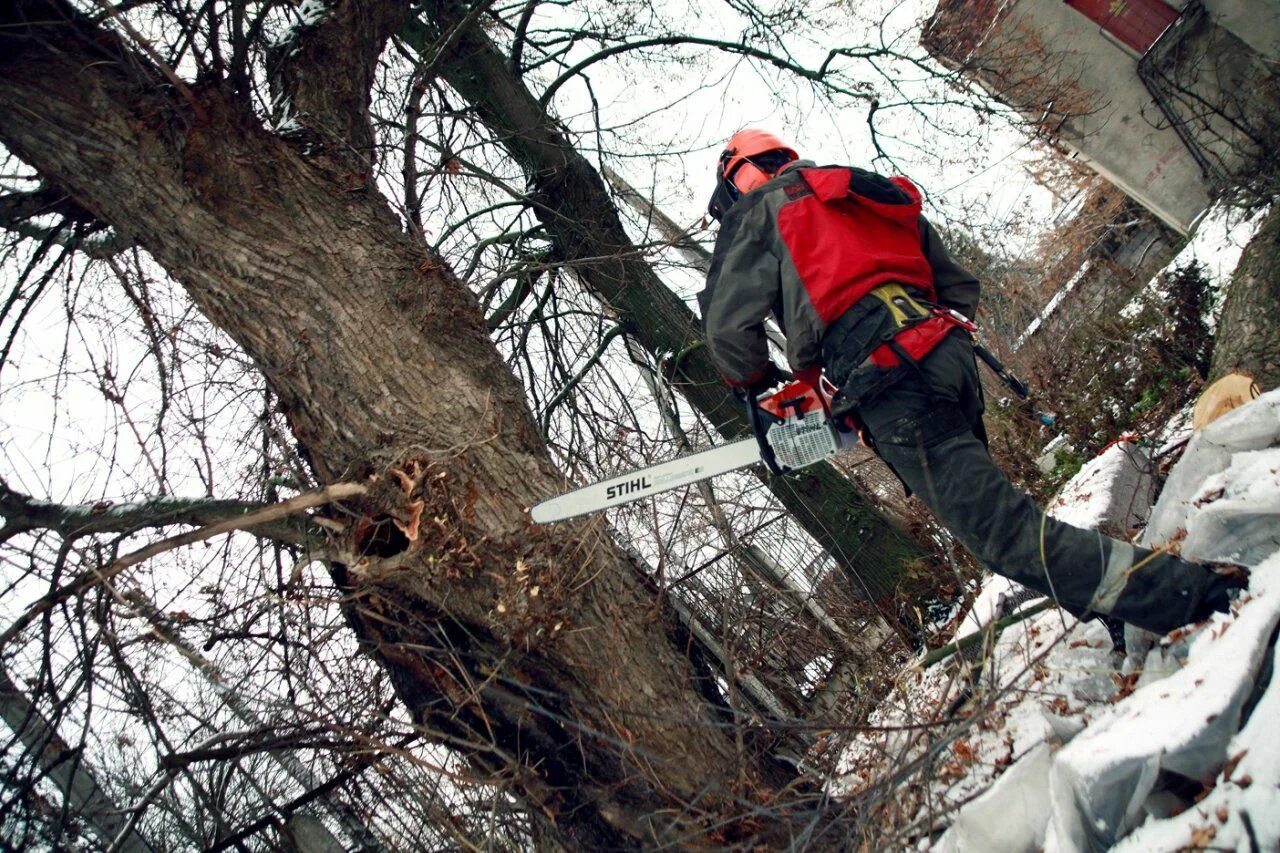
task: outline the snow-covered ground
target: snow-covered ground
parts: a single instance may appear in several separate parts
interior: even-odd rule
[[[1241,562],[1252,567],[1250,587],[1228,613],[1160,638],[1129,630],[1127,656],[1117,651],[1101,621],[1080,622],[1053,607],[1009,627],[966,657],[904,672],[894,692],[844,753],[837,794],[871,790],[896,773],[892,806],[882,807],[886,846],[955,851],[1036,850],[1279,850],[1280,839],[1280,688],[1271,683],[1280,613],[1280,390],[1230,413],[1191,439],[1150,515],[1145,544],[1175,543],[1189,559]],[[1133,445],[1117,444],[1080,472],[1049,510],[1074,524],[1129,528],[1145,519],[1151,486]],[[1007,580],[992,578],[958,632],[963,636],[1032,601],[1021,603]]]

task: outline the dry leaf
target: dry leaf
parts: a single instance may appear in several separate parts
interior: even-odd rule
[[[1193,828],[1191,833],[1190,848],[1202,850],[1207,848],[1213,841],[1216,835],[1216,828],[1211,825],[1201,827]]]
[[[1248,751],[1247,749],[1241,751],[1235,755],[1230,757],[1224,765],[1222,773],[1224,779],[1230,781],[1233,774],[1240,761],[1244,758]]]

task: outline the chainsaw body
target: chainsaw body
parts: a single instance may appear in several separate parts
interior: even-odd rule
[[[750,424],[759,446],[761,459],[773,474],[780,475],[806,467],[829,458],[842,450],[857,444],[856,432],[835,422],[830,415],[830,396],[802,381],[791,381],[777,391],[756,397],[748,394],[746,404]]]

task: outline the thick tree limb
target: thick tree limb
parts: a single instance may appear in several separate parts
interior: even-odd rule
[[[705,275],[709,272],[712,253],[692,236],[695,229],[683,228],[670,218],[651,201],[633,187],[613,169],[606,165],[601,172],[613,191],[634,210],[639,217],[656,230],[666,244],[677,250],[693,268]]]
[[[510,66],[513,72],[518,76],[523,73],[523,54],[528,28],[534,14],[541,0],[527,0],[526,4],[519,19],[513,35],[510,59]]]
[[[1280,207],[1276,207],[1269,215],[1245,249],[1228,285],[1215,340],[1210,376],[1214,380],[1233,371],[1240,371],[1253,377],[1263,389],[1280,386],[1280,335],[1276,332],[1280,319],[1280,278],[1276,271],[1280,256]]]
[[[169,497],[119,504],[108,501],[67,505],[38,500],[11,489],[0,479],[0,516],[5,522],[0,531],[0,543],[23,532],[46,530],[55,532],[65,539],[73,539],[88,535],[106,534],[127,535],[146,529],[180,524],[204,527],[222,522],[239,520],[264,507],[262,503],[205,498],[186,499]],[[259,523],[253,530],[256,534],[289,544],[304,545],[318,541],[319,529],[291,518]]]
[[[68,201],[66,194],[43,187],[37,190],[22,192],[13,192],[0,195],[0,227],[11,229],[17,224],[36,216],[52,213],[68,214],[64,204]]]
[[[367,175],[374,159],[374,137],[369,115],[372,84],[378,60],[385,43],[406,15],[409,4],[404,0],[335,0],[314,20],[306,20],[273,49],[270,56],[272,93],[277,109],[277,121],[289,117],[316,132],[329,149],[329,153],[356,173]]]
[[[132,243],[118,235],[103,238],[94,233],[102,230],[104,226],[63,192],[44,187],[31,191],[0,194],[0,229],[12,232],[19,236],[53,243],[76,250],[96,259],[110,257],[128,248]],[[58,216],[61,220],[51,227],[32,220],[42,216]]]

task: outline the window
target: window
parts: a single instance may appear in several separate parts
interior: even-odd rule
[[[1145,54],[1158,38],[1179,16],[1179,12],[1161,0],[1066,0],[1067,4],[1097,23],[1105,30],[1140,54]]]

